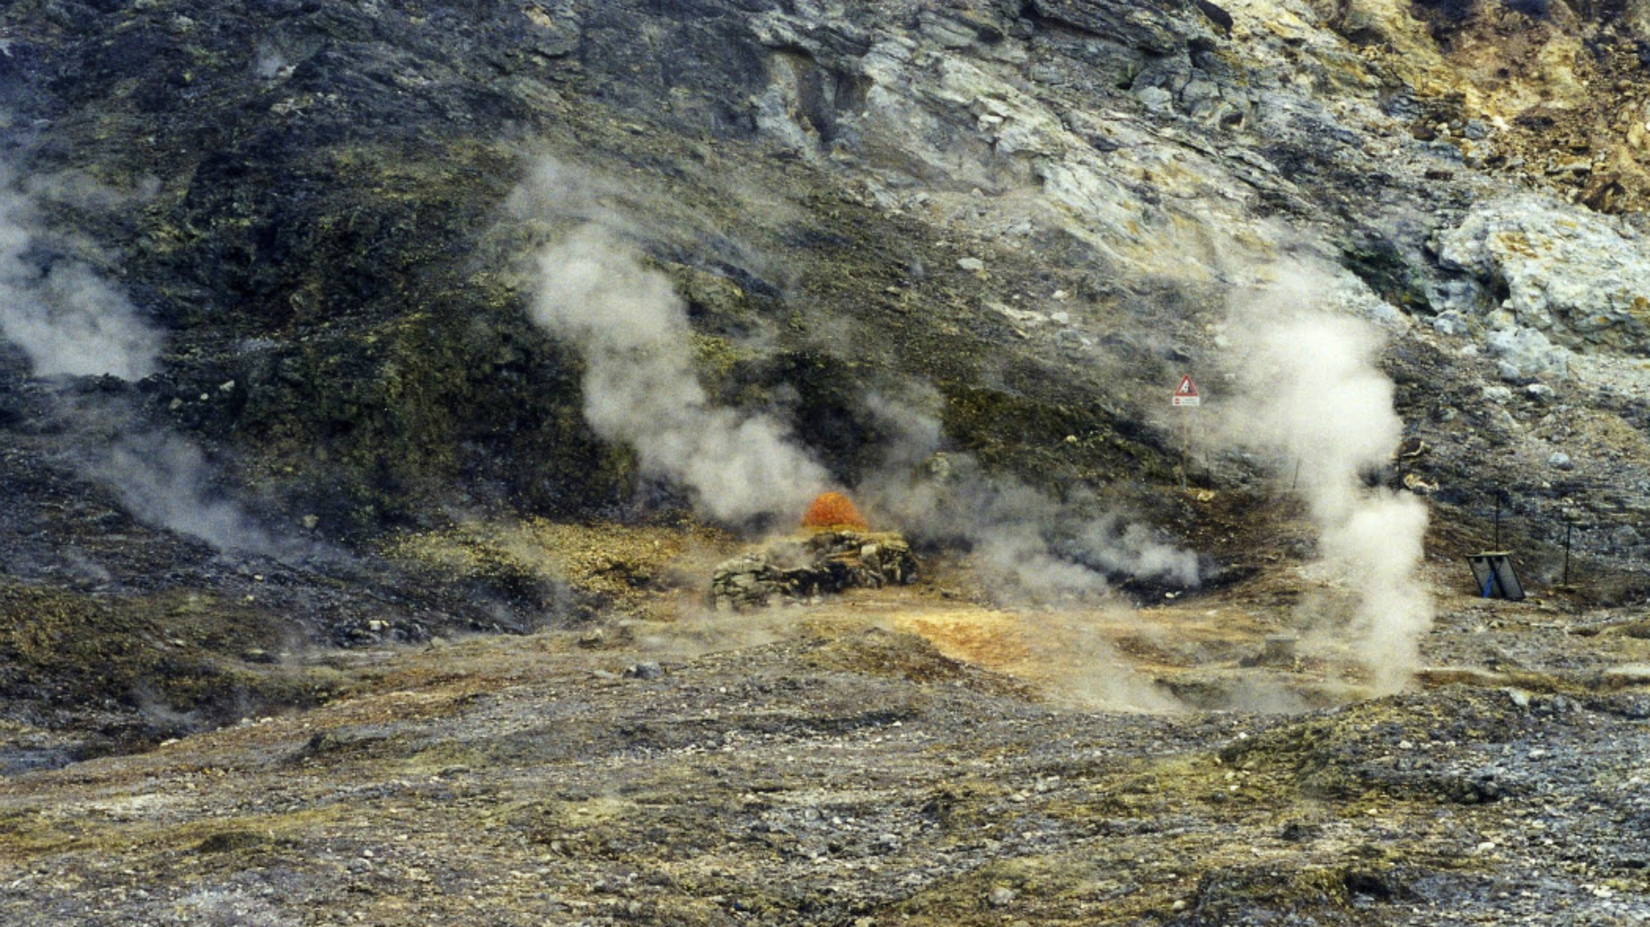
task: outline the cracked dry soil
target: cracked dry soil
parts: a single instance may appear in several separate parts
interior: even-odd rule
[[[1117,616],[997,611],[926,585],[858,592],[818,605],[746,616],[705,615],[677,602],[676,620],[643,620],[602,636],[563,630],[329,656],[350,682],[330,704],[165,743],[147,752],[0,779],[0,921],[10,924],[842,924],[1638,924],[1650,916],[1650,765],[1642,755],[1650,702],[1634,669],[1650,648],[1633,614],[1572,610],[1560,601],[1509,604],[1446,596],[1425,653],[1434,666],[1405,694],[1289,713],[1106,709],[1147,692],[1256,688],[1327,700],[1335,665],[1308,652],[1290,668],[1242,666],[1275,622],[1245,591]],[[1085,650],[1053,629],[1078,627],[1100,639]]]

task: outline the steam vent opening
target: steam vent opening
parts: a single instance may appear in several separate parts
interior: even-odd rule
[[[830,491],[817,496],[811,503],[803,516],[801,524],[804,528],[827,529],[850,529],[862,531],[868,530],[868,524],[851,500],[840,492]]]

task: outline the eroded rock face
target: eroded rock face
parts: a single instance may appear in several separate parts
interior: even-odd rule
[[[915,582],[919,564],[908,543],[898,533],[864,533],[852,531],[821,531],[804,537],[784,539],[761,550],[717,565],[711,583],[711,599],[717,610],[740,610],[797,601],[854,588],[878,588]]]
[[[239,8],[182,0],[122,7],[41,0],[0,11],[0,90],[25,174],[96,177],[111,189],[149,191],[121,215],[59,203],[52,214],[93,241],[140,310],[166,329],[168,352],[144,396],[145,414],[244,454],[246,483],[317,516],[322,533],[366,535],[449,503],[493,502],[569,517],[619,510],[635,481],[623,451],[600,443],[579,418],[577,358],[527,327],[512,266],[530,232],[499,215],[521,173],[519,137],[587,162],[596,183],[606,171],[636,189],[626,208],[690,305],[712,386],[759,406],[774,392],[801,395],[803,439],[818,446],[874,428],[851,400],[877,375],[935,384],[948,398],[984,387],[1066,420],[1004,451],[1007,469],[1066,468],[1045,482],[1097,477],[1161,451],[1110,423],[1140,419],[1127,391],[1164,374],[1152,342],[1174,338],[1206,362],[1199,340],[1251,258],[1288,247],[1287,224],[1349,258],[1344,283],[1392,324],[1469,276],[1518,275],[1504,255],[1467,270],[1438,265],[1426,249],[1474,197],[1528,181],[1585,196],[1612,167],[1594,135],[1556,135],[1628,65],[1634,34],[1590,14],[1533,15],[1499,3],[1459,4],[1461,17],[1394,2],[1040,0],[1030,3],[533,2],[424,11],[419,4],[278,3]],[[1564,348],[1576,345],[1538,321],[1545,310],[1590,346],[1635,346],[1632,299],[1606,295],[1603,315],[1581,294],[1521,308],[1518,323]],[[1547,118],[1555,162],[1514,167],[1511,146]],[[1632,80],[1609,111],[1629,149],[1645,133]],[[994,424],[950,417],[947,438],[977,448]],[[1542,63],[1479,93],[1471,84],[1501,61]],[[838,480],[871,454],[846,439],[827,462]],[[878,356],[841,363],[816,345],[871,341]],[[1038,445],[1094,430],[1083,457],[1047,455]],[[1437,330],[1483,337],[1451,315]],[[1600,53],[1566,59],[1587,34]],[[1509,360],[1523,377],[1552,365]],[[1084,376],[1112,365],[1127,377]]]
[[[1470,271],[1493,291],[1505,291],[1504,302],[1485,306],[1489,312],[1505,311],[1517,325],[1545,334],[1519,336],[1519,344],[1492,342],[1492,351],[1525,357],[1540,370],[1554,366],[1540,356],[1548,353],[1537,342],[1549,340],[1572,346],[1597,345],[1638,352],[1646,348],[1650,327],[1650,264],[1640,235],[1629,225],[1532,197],[1517,197],[1479,204],[1458,227],[1439,235],[1439,259],[1447,265]]]
[[[1646,126],[1642,47],[1650,35],[1650,7],[1641,0],[1606,2],[1549,2],[1542,0],[1462,0],[1407,2],[1400,0],[1310,0],[1322,26],[1340,34],[1378,68],[1419,91],[1412,129],[1418,135],[1458,149],[1468,164],[1559,190],[1565,198],[1601,211],[1625,214],[1645,209],[1650,183],[1643,161],[1650,148],[1650,126]],[[1297,4],[1256,0],[1249,7],[1283,9]]]

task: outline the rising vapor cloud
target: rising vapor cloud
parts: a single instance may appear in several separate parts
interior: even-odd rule
[[[55,260],[46,265],[30,256],[40,243],[39,221],[34,200],[21,190],[12,171],[0,165],[0,335],[25,351],[35,376],[74,375],[110,375],[133,382],[154,372],[162,341],[160,334],[144,321],[127,298],[81,261]]]
[[[305,545],[279,538],[264,529],[238,502],[215,488],[214,470],[198,446],[180,436],[163,431],[145,430],[124,435],[87,453],[82,470],[116,491],[131,514],[144,523],[161,526],[204,541],[220,551],[239,551],[286,559],[299,557],[308,552]]]
[[[1222,420],[1227,441],[1261,451],[1287,467],[1299,466],[1299,488],[1319,533],[1320,556],[1325,564],[1355,596],[1356,607],[1349,619],[1363,658],[1379,690],[1389,692],[1402,688],[1418,664],[1420,638],[1432,624],[1431,596],[1418,575],[1428,514],[1425,504],[1413,494],[1367,485],[1364,474],[1382,470],[1402,437],[1402,422],[1393,408],[1394,385],[1375,365],[1384,338],[1374,325],[1320,306],[1320,294],[1335,292],[1337,284],[1328,271],[1303,264],[1279,268],[1275,282],[1241,292],[1232,301],[1229,327],[1240,373],[1239,394],[1224,406]]]
[[[577,346],[584,360],[584,416],[599,436],[631,446],[644,473],[670,479],[689,489],[699,510],[718,520],[737,522],[765,515],[796,519],[812,497],[831,484],[826,472],[795,439],[786,425],[771,416],[718,406],[710,402],[694,371],[691,334],[684,305],[665,274],[644,267],[631,247],[607,229],[590,223],[539,253],[537,291],[531,307],[532,319],[552,334]]]
[[[512,208],[523,218],[555,221],[574,230],[537,254],[532,318],[548,332],[576,347],[585,361],[584,414],[600,437],[633,447],[643,471],[687,486],[701,512],[729,522],[770,514],[790,524],[831,480],[787,426],[775,417],[716,406],[709,401],[693,370],[692,334],[683,304],[666,275],[644,267],[626,237],[638,228],[638,220],[611,204],[645,195],[620,189],[591,171],[543,158],[512,198]],[[1057,502],[1012,477],[986,474],[968,454],[939,455],[944,441],[938,416],[919,408],[928,394],[918,389],[907,403],[870,395],[865,412],[882,425],[884,467],[853,490],[895,526],[938,541],[965,544],[1003,598],[1049,603],[1108,592],[1107,576],[1125,575],[1188,588],[1199,584],[1199,559],[1149,530],[1113,516],[1090,518],[1083,500]],[[929,465],[943,460],[943,473]]]
[[[109,376],[137,381],[156,371],[164,341],[161,333],[145,321],[127,297],[86,263],[50,253],[54,237],[41,216],[39,201],[68,184],[59,178],[35,177],[28,183],[9,166],[0,165],[0,335],[24,351],[34,377]],[[297,545],[281,541],[262,529],[234,499],[213,490],[213,469],[199,447],[179,435],[135,424],[136,415],[121,396],[100,394],[57,403],[57,411],[70,427],[80,472],[112,489],[138,520],[201,539],[217,548],[289,557],[303,552]]]
[[[858,488],[876,510],[892,517],[908,531],[932,539],[967,547],[999,598],[1022,603],[1047,604],[1099,598],[1111,590],[1110,577],[1127,577],[1184,589],[1195,588],[1201,582],[1199,558],[1144,525],[1131,522],[1116,513],[1091,514],[1102,509],[1090,495],[1074,490],[1065,501],[1056,500],[1012,476],[987,472],[972,455],[945,450],[940,419],[925,407],[939,402],[934,394],[921,392],[899,402],[874,394],[868,404],[886,438],[883,467]]]

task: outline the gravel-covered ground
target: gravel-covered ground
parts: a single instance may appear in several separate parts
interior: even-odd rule
[[[1431,667],[1407,693],[1297,713],[1105,709],[1118,693],[1017,645],[1080,614],[1012,613],[957,602],[925,589],[855,593],[840,601],[753,617],[701,616],[513,638],[485,637],[324,657],[347,682],[327,705],[181,739],[143,753],[0,779],[0,919],[11,924],[1000,924],[1632,924],[1650,917],[1650,804],[1645,797],[1646,673],[1631,669],[1650,646],[1629,614],[1570,611],[1560,603],[1491,604],[1451,597],[1425,649]],[[1133,679],[1169,682],[1178,673],[1219,672],[1234,692],[1246,678],[1310,690],[1334,669],[1304,656],[1294,668],[1244,668],[1237,659],[1174,668],[1176,643],[1218,633],[1188,616],[1226,607],[1207,601],[1135,614],[1134,629],[1175,628],[1150,663],[1134,659]],[[1257,647],[1265,621],[1226,634],[1232,654]],[[1096,632],[1124,646],[1129,636],[1111,625]],[[970,651],[1003,671],[949,656]]]

